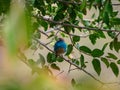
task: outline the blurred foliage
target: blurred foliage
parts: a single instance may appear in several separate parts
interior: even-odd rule
[[[72,43],[68,44],[67,51],[65,55],[67,57],[69,57],[73,52],[75,48],[80,52],[79,58],[70,58],[72,63],[84,69],[87,67],[87,63],[90,63],[93,67],[93,68],[96,73],[96,74],[100,75],[102,70],[101,64],[104,63],[108,69],[112,70],[112,71],[117,78],[119,74],[119,69],[118,65],[120,64],[120,60],[118,56],[112,52],[119,53],[120,49],[120,42],[118,39],[118,37],[120,33],[120,17],[118,17],[118,13],[120,12],[113,9],[113,5],[111,0],[56,0],[4,0],[0,0],[0,12],[1,18],[3,14],[4,23],[0,21],[0,25],[4,25],[2,29],[4,34],[5,44],[7,48],[9,53],[14,56],[19,54],[22,61],[28,65],[32,70],[33,75],[36,71],[40,76],[41,72],[46,72],[48,76],[49,75],[53,75],[52,70],[53,69],[60,71],[61,70],[58,64],[58,63],[62,63],[64,60],[60,57],[56,57],[54,53],[52,52],[48,52],[47,56],[45,58],[43,54],[39,53],[39,60],[29,59],[22,53],[18,52],[19,50],[30,49],[34,50],[41,49],[41,45],[38,44],[40,43],[34,40],[39,39],[41,40],[41,34],[45,34],[46,35],[48,40],[53,39],[54,42],[55,40],[60,37],[54,31],[50,32],[50,34],[40,32],[40,27],[45,32],[49,31],[49,27],[54,29],[56,27],[61,26],[59,32],[62,38],[70,38],[71,42]],[[92,45],[96,45],[98,39],[105,39],[109,37],[111,38],[111,42],[101,43],[102,48],[101,49],[97,48],[92,49],[87,45],[79,45],[80,40],[82,39],[79,35],[75,35],[76,31],[84,33],[89,33],[88,37],[84,37],[89,39]],[[40,88],[37,90],[44,90],[44,85],[38,83],[42,83],[41,80],[44,82],[46,80],[39,79],[35,80],[35,83],[31,83],[36,87],[28,86],[30,87],[25,90],[36,90],[33,88]],[[98,10],[98,14],[97,16],[94,12],[91,18],[93,20],[87,20],[83,17],[86,15],[89,15],[88,11],[92,10],[94,8],[97,12]],[[88,56],[92,57],[92,60],[88,62],[86,59],[87,55]],[[73,86],[76,86],[76,82],[73,78],[72,81]],[[14,89],[14,85],[13,88],[7,89],[2,89],[5,90],[21,90],[19,89]],[[105,51],[107,47],[112,53]],[[50,89],[52,90],[56,90],[56,86],[55,89]],[[62,30],[62,33],[60,33],[60,30]],[[79,86],[76,88],[80,88]],[[16,85],[15,88],[17,88]],[[81,25],[82,27],[79,26]],[[50,83],[52,82],[47,82]],[[86,90],[88,89],[83,89]]]

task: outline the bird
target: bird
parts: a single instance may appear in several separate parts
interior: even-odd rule
[[[56,57],[59,56],[63,55],[65,53],[67,49],[67,45],[64,40],[63,38],[59,38],[57,42],[56,42],[54,46],[54,50]]]

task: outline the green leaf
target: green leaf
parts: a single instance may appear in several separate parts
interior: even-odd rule
[[[109,24],[109,16],[107,12],[104,12],[103,15],[103,20],[108,26]]]
[[[45,64],[45,59],[43,55],[39,53],[39,58],[36,63],[39,64],[41,64],[43,67]]]
[[[110,31],[106,33],[108,33],[108,34],[112,39],[115,38],[116,34],[115,32]]]
[[[86,66],[84,60],[84,56],[82,54],[80,58],[81,68],[85,68]]]
[[[94,45],[95,44],[97,39],[99,36],[96,34],[90,34],[89,36],[89,40],[90,39],[92,44]]]
[[[84,14],[86,15],[86,10],[87,2],[88,1],[84,0],[83,1],[80,6],[80,9],[83,13]]]
[[[58,12],[54,18],[55,21],[58,21],[64,19],[64,15],[63,12]]]
[[[77,12],[78,17],[82,20],[83,20],[83,14],[79,12]]]
[[[114,44],[114,42],[110,42],[110,45],[109,46],[111,50],[113,50]]]
[[[119,69],[117,65],[113,62],[112,63],[111,61],[110,66],[113,72],[116,77],[119,75]]]
[[[78,36],[73,36],[73,41],[75,42],[79,42],[80,41],[80,37]]]
[[[56,58],[55,54],[49,52],[47,55],[47,62],[50,63],[56,62]]]
[[[105,43],[102,49],[103,52],[106,48],[108,44],[109,43]]]
[[[99,57],[103,55],[104,53],[102,50],[98,49],[94,49],[91,54],[93,57]]]
[[[73,48],[72,44],[69,44],[67,48],[67,51],[65,55],[68,55],[72,52]]]
[[[78,48],[82,51],[87,53],[91,53],[91,50],[86,46],[80,46],[80,48]]]
[[[57,61],[60,62],[64,61],[63,60],[63,58],[59,57],[57,57]]]
[[[44,20],[39,20],[39,24],[44,27],[45,31],[48,29],[48,23]]]
[[[97,73],[99,76],[101,72],[101,65],[99,60],[97,59],[93,59],[92,64],[94,69]]]
[[[32,59],[28,59],[29,64],[32,66],[36,66],[37,65],[35,61]]]
[[[120,64],[120,60],[119,61],[118,59],[117,64]]]
[[[101,56],[101,60],[107,67],[108,68],[109,67],[109,63],[107,59],[102,57]]]
[[[57,70],[61,71],[60,70],[60,69],[54,62],[52,65],[51,63],[51,68]]]
[[[73,78],[71,81],[72,86],[75,86],[76,84],[76,82]]]
[[[111,58],[115,60],[119,59],[116,57],[118,56],[113,55],[115,54],[109,53],[108,52],[108,56],[105,57],[110,58]]]
[[[110,22],[113,24],[111,25],[120,25],[120,18],[113,18],[111,20],[110,18]]]
[[[117,64],[120,64],[120,60],[119,61],[118,59]]]
[[[115,38],[113,44],[114,42],[114,48],[116,52],[119,52],[120,48],[120,41],[119,43],[117,38]]]
[[[104,32],[99,30],[97,30],[97,35],[98,35],[102,38],[106,38]]]

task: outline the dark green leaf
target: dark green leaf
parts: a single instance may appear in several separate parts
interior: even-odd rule
[[[87,53],[91,53],[91,50],[86,46],[80,46],[80,48],[78,48],[82,51]]]
[[[64,61],[63,60],[63,58],[59,57],[57,57],[57,61],[60,62]]]
[[[94,49],[91,54],[93,57],[99,57],[103,55],[104,53],[102,50],[98,49]]]
[[[46,31],[48,28],[48,23],[44,20],[40,20],[39,22],[41,26],[43,26]]]
[[[114,46],[114,45],[113,41],[112,43],[111,41],[109,46],[112,51]]]
[[[120,64],[120,60],[119,61],[118,59],[117,64]]]
[[[109,67],[109,63],[107,59],[102,57],[101,60],[107,67],[108,68]]]
[[[51,63],[51,68],[56,69],[54,70],[59,70],[60,72],[60,68],[54,63],[52,65]]]
[[[110,31],[106,33],[108,33],[108,34],[111,38],[115,38],[116,34],[117,33],[113,32]]]
[[[107,58],[116,59],[114,60],[118,59],[117,56],[113,55],[115,54],[109,53],[108,52],[108,56],[106,56]]]
[[[120,25],[120,18],[112,18],[110,21],[112,24],[113,25]]]
[[[111,61],[110,66],[113,72],[116,77],[119,75],[119,69],[117,65],[113,62],[112,63]]]
[[[98,35],[96,34],[91,34],[89,35],[89,39],[90,39],[92,44],[95,44],[98,37]]]
[[[63,19],[64,18],[64,14],[62,12],[58,12],[54,18],[55,21],[58,21]]]
[[[92,64],[94,69],[97,73],[99,76],[101,72],[101,65],[99,60],[97,59],[93,59]]]
[[[84,56],[82,54],[80,58],[81,68],[83,67],[84,69],[86,66],[84,60]]]
[[[56,58],[55,54],[49,52],[47,55],[47,62],[50,63],[56,62]]]
[[[107,12],[104,12],[103,15],[103,20],[108,26],[109,24],[109,16]]]
[[[119,43],[117,38],[115,38],[113,44],[114,42],[114,48],[116,52],[119,52],[120,48],[120,41]]]
[[[76,59],[75,64],[79,66],[79,61],[77,60]]]
[[[106,38],[104,32],[99,30],[98,29],[97,34],[102,38]]]
[[[106,48],[108,44],[109,43],[105,43],[102,49],[103,52]]]
[[[73,78],[71,81],[72,86],[75,86],[76,84],[76,82]]]
[[[72,44],[69,44],[67,48],[67,51],[65,55],[68,55],[72,52],[73,48]]]
[[[80,37],[78,36],[73,36],[73,41],[75,42],[79,42],[80,41]]]
[[[105,5],[104,11],[111,15],[112,15],[113,11],[113,7],[112,6],[111,0],[106,0]]]

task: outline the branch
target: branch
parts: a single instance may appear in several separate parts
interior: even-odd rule
[[[80,70],[81,70],[85,73],[90,76],[95,80],[102,84],[106,84],[95,77],[90,73],[85,70],[77,65],[71,62],[72,61],[60,56],[62,58],[67,62],[72,65],[79,69]],[[54,51],[52,50],[47,46],[43,43],[37,39],[34,38],[34,40],[35,40],[40,44],[50,51],[54,53]]]
[[[64,33],[69,35],[70,36],[78,36],[82,38],[85,38],[89,36],[90,35],[77,35],[69,33],[66,32],[58,28],[56,29]]]
[[[71,27],[81,29],[86,29],[90,31],[99,31],[99,30],[107,32],[111,31],[114,32],[120,32],[119,30],[115,30],[105,29],[96,28],[86,27],[78,26],[73,24],[69,24],[58,21],[55,21],[49,18],[46,18],[40,15],[33,15],[36,17],[40,19],[42,19],[46,21],[54,24],[61,25],[67,27]]]
[[[81,2],[69,1],[60,0],[56,0],[58,1],[65,4],[69,4],[80,5],[83,3]],[[120,4],[118,3],[119,4],[116,3],[111,4],[114,6],[119,6]],[[86,5],[91,5],[89,3]],[[93,4],[95,6],[98,4]]]

